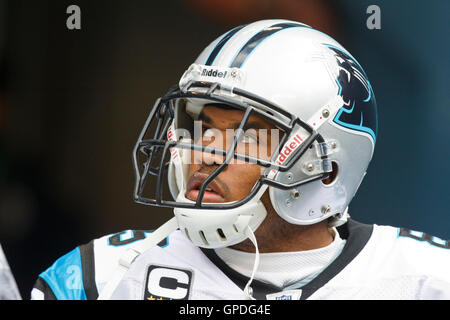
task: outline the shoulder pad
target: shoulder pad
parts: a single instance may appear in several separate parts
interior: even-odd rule
[[[98,295],[96,287],[91,275],[94,273],[93,244],[91,241],[90,243],[83,245],[77,247],[68,253],[58,259],[46,270],[40,274],[35,287],[44,293],[44,299],[71,300],[80,300],[95,299]]]
[[[77,247],[68,253],[58,259],[46,270],[40,274],[33,288],[41,292],[44,299],[71,300],[95,300],[98,296],[98,288],[101,288],[109,279],[113,273],[119,259],[125,250],[133,246],[134,243],[144,238],[153,231],[147,230],[127,230],[116,233],[107,235]],[[168,244],[168,237],[157,245],[164,248]]]

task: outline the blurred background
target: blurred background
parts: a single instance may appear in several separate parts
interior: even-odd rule
[[[91,239],[126,229],[154,229],[172,216],[171,211],[134,204],[132,198],[134,179],[131,154],[135,142],[154,101],[174,84],[205,46],[218,36],[236,25],[264,18],[285,18],[303,22],[332,36],[351,52],[365,68],[376,94],[379,114],[379,133],[375,154],[367,175],[350,207],[350,215],[360,222],[393,225],[422,231],[446,239],[450,239],[448,145],[450,134],[450,82],[449,1],[399,0],[395,1],[255,0],[214,0],[122,1],[104,0],[88,1],[0,0],[0,240],[23,297],[28,300],[35,278],[60,256]],[[81,8],[81,30],[68,30],[66,8],[74,3]],[[369,30],[366,25],[368,5],[377,4],[381,11],[381,30]]]

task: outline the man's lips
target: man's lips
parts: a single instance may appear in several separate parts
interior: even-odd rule
[[[189,180],[187,186],[186,197],[191,200],[196,201],[198,197],[202,183],[207,179],[209,175],[204,173],[195,172]],[[226,202],[223,196],[223,191],[215,180],[212,180],[206,188],[202,201],[202,202],[206,202],[219,203]]]

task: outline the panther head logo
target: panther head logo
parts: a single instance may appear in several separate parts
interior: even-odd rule
[[[342,126],[350,129],[368,133],[373,138],[374,144],[377,136],[377,108],[374,94],[371,86],[364,71],[357,61],[352,56],[338,48],[330,45],[326,45],[333,53],[338,65],[338,75],[335,80],[338,86],[338,95],[341,95],[344,101],[344,104],[334,118],[334,122]]]

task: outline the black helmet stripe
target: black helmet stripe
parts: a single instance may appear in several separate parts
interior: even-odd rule
[[[267,27],[255,35],[242,47],[233,60],[230,65],[231,68],[235,67],[240,68],[255,48],[263,41],[272,35],[280,31],[288,28],[297,27],[304,27],[311,28],[305,25],[297,23],[279,23],[274,25]]]
[[[206,65],[211,66],[214,62],[215,59],[223,47],[227,42],[230,38],[243,28],[246,25],[241,25],[231,30],[227,33],[225,35],[216,45],[210,54],[205,64]]]

